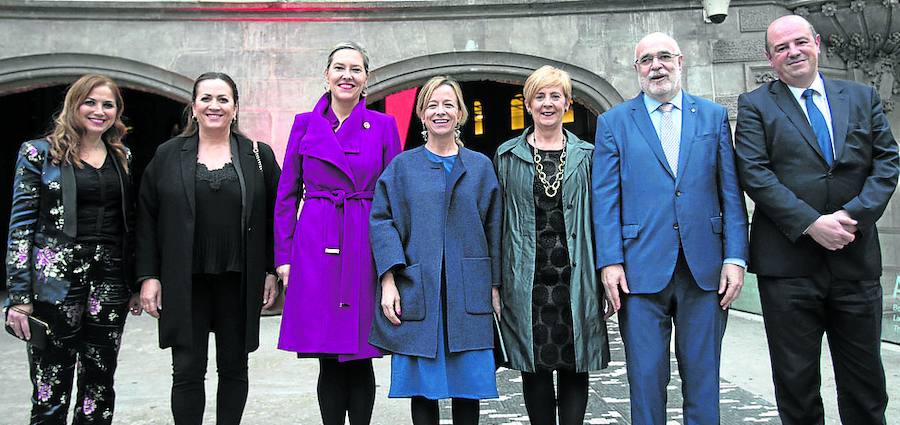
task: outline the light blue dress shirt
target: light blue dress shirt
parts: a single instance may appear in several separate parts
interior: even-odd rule
[[[661,137],[660,129],[663,112],[658,108],[664,103],[654,99],[645,93],[643,97],[644,103],[658,137]],[[679,91],[673,99],[667,103],[673,103],[674,107],[671,112],[673,122],[678,140],[681,140],[683,92]]]
[[[660,126],[663,112],[658,108],[664,103],[654,99],[645,93],[643,97],[644,104],[650,117],[655,130],[658,137],[661,137],[660,130]],[[667,103],[673,103],[674,107],[671,112],[673,123],[679,140],[681,140],[682,118],[683,91],[679,90],[676,96]],[[746,269],[746,261],[739,258],[725,258],[722,264],[734,264]],[[829,117],[829,128],[830,126],[830,115]]]

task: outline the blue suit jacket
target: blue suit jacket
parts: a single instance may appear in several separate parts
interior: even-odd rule
[[[718,288],[723,258],[747,259],[748,242],[746,210],[736,175],[733,145],[725,107],[685,92],[683,97],[682,132],[677,176],[673,175],[644,103],[642,94],[611,109],[598,118],[592,171],[593,215],[596,237],[597,268],[615,264],[623,264],[631,293],[646,294],[659,292],[668,284],[676,266],[680,244],[694,279],[702,289],[711,291]]]

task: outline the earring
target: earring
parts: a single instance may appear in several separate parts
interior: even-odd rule
[[[459,125],[457,125],[455,129],[455,139],[457,143],[460,143],[461,141],[461,130]]]
[[[330,88],[329,84],[327,80],[326,79],[323,83],[325,92],[327,93],[330,92]]]
[[[427,142],[428,138],[428,131],[423,121],[422,125],[423,129],[421,132],[421,133],[423,140]]]
[[[191,119],[193,122],[197,122],[197,118],[194,114],[193,116],[192,114]]]

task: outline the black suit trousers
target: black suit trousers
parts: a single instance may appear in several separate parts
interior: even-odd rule
[[[770,354],[778,409],[784,425],[801,424],[805,425],[824,424],[824,412],[820,390],[820,360],[823,334],[827,336],[834,368],[840,416],[843,424],[884,424],[887,401],[886,385],[880,350],[882,310],[882,290],[878,280],[836,280],[826,266],[822,271],[811,276],[790,278],[758,276],[759,289]]]
[[[218,274],[194,274],[191,307],[192,346],[172,346],[173,378],[171,397],[171,406],[175,425],[202,425],[205,407],[205,388],[204,384],[208,360],[209,332],[215,333],[215,349],[218,380],[216,410],[216,425],[240,425],[248,393],[248,355],[245,342],[245,315],[241,273],[232,272]],[[162,314],[170,314],[165,309]]]

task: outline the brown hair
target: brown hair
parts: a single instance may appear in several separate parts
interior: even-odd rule
[[[180,136],[191,136],[195,134],[199,131],[199,127],[193,116],[192,107],[196,100],[198,87],[201,82],[208,80],[221,80],[228,84],[231,89],[234,102],[235,108],[239,107],[239,97],[236,84],[230,76],[224,73],[218,72],[208,72],[199,76],[194,82],[192,92],[191,103],[186,106],[184,113],[185,124]],[[236,113],[230,127],[231,134],[242,134],[239,130],[238,116]]]
[[[70,164],[82,169],[83,163],[80,157],[80,142],[85,132],[78,113],[80,107],[94,89],[101,86],[106,86],[111,90],[115,99],[117,110],[113,125],[102,134],[101,138],[108,146],[127,174],[128,170],[127,152],[122,140],[128,131],[121,118],[125,107],[119,86],[110,78],[102,75],[90,74],[81,77],[69,86],[61,110],[54,119],[54,128],[46,137],[50,144],[50,155],[53,163],[57,165],[61,163]]]

